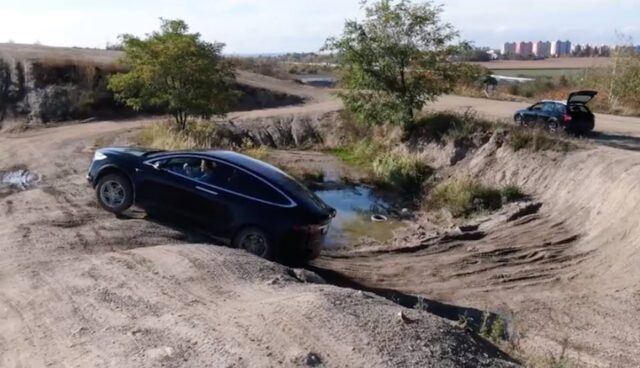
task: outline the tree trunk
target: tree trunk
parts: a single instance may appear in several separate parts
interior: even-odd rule
[[[188,115],[186,112],[182,111],[179,111],[172,113],[179,131],[183,131],[186,127],[187,119],[188,119]]]

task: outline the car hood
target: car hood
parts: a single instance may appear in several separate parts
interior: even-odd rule
[[[584,105],[590,102],[598,93],[599,92],[595,91],[586,90],[584,91],[579,91],[571,93],[568,98],[567,103],[570,105],[575,105],[579,104]]]

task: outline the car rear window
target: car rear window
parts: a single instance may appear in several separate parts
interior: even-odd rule
[[[209,183],[216,186],[239,194],[244,196],[279,205],[289,205],[290,201],[273,187],[255,176],[235,167],[223,163],[217,162],[214,171]]]
[[[288,200],[274,188],[261,180],[236,168],[229,181],[229,188],[232,190],[242,194],[260,199],[269,202],[282,205],[287,205],[291,202]]]

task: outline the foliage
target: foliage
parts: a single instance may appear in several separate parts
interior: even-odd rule
[[[373,162],[373,172],[376,179],[389,186],[412,193],[418,192],[422,189],[422,185],[427,178],[433,173],[433,169],[431,168],[418,158],[412,155],[404,154],[385,153],[375,158]]]
[[[459,179],[454,179],[441,183],[432,190],[428,203],[431,208],[436,209],[448,209],[454,217],[469,217],[475,214],[490,211],[494,211],[499,209],[504,205],[516,199],[512,195],[515,189],[511,186],[501,189],[495,188],[478,183],[468,178],[463,178]]]
[[[339,78],[344,88],[340,95],[347,109],[354,113],[360,122],[370,124],[394,123],[406,128],[414,121],[414,111],[422,109],[425,103],[433,100],[439,95],[451,90],[457,77],[456,66],[449,59],[451,51],[447,44],[456,37],[457,33],[450,24],[441,21],[442,8],[430,2],[415,4],[408,0],[380,0],[367,4],[364,22],[352,20],[346,21],[342,37],[328,39],[324,50],[336,52]]]
[[[358,142],[329,150],[329,152],[342,160],[349,165],[362,169],[370,173],[372,179],[379,185],[407,191],[413,193],[418,193],[422,188],[423,182],[432,174],[433,170],[417,156],[407,153],[393,152],[386,146],[369,139],[365,139]]]
[[[530,149],[534,151],[543,151],[547,150],[565,152],[575,148],[575,145],[570,142],[569,141],[558,136],[555,136],[541,128],[519,127],[515,127],[509,130],[508,143],[515,152],[525,149]]]
[[[482,319],[479,334],[483,337],[496,344],[504,340],[506,333],[506,322],[502,318],[498,317],[491,321],[490,320],[490,314],[487,312],[483,312]]]
[[[378,156],[386,152],[387,149],[382,145],[371,139],[364,139],[355,143],[346,145],[342,147],[331,149],[329,151],[330,153],[339,158],[346,163],[352,166],[367,170],[372,170],[373,166],[373,159]]]
[[[613,52],[611,65],[609,69],[609,74],[610,78],[608,91],[609,99],[609,104],[614,107],[620,104],[632,107],[637,111],[640,110],[640,93],[638,93],[640,82],[640,57],[632,47],[619,47]]]
[[[466,138],[477,132],[486,132],[495,129],[496,123],[490,121],[482,118],[471,109],[463,113],[452,112],[446,111],[427,114],[421,117],[412,128],[411,132],[411,136],[420,139],[424,138],[430,141],[439,141],[446,137],[453,139]]]
[[[501,193],[503,202],[506,203],[516,202],[527,198],[528,197],[518,186],[512,185],[508,185],[502,189]]]
[[[228,111],[235,96],[233,89],[235,79],[231,66],[220,55],[225,44],[204,42],[199,33],[188,33],[189,29],[185,21],[161,19],[161,29],[152,33],[143,39],[127,34],[119,36],[125,55],[122,61],[129,67],[129,72],[116,74],[109,79],[108,88],[115,93],[116,98],[136,110],[147,108],[159,108],[172,114],[179,129],[184,129],[189,116],[208,118],[215,115],[222,115]]]

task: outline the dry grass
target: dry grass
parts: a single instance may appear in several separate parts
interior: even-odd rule
[[[595,58],[589,57],[567,57],[565,58],[551,58],[543,60],[506,60],[486,62],[478,62],[474,64],[483,66],[488,69],[495,70],[524,69],[581,69],[593,67],[602,67],[609,64],[610,59],[606,57]]]

